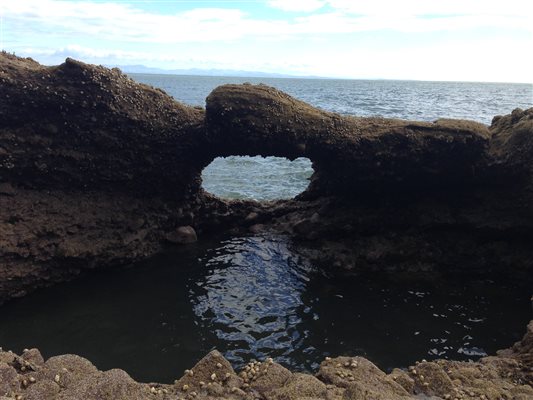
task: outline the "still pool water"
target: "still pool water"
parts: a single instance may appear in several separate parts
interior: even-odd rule
[[[252,359],[271,357],[292,369],[314,371],[325,356],[363,355],[387,371],[394,367],[405,367],[422,358],[474,359],[510,345],[521,337],[531,316],[530,294],[532,282],[509,282],[486,280],[439,281],[438,285],[431,283],[396,283],[332,274],[292,252],[290,239],[283,236],[247,236],[218,238],[164,252],[131,268],[109,271],[40,291],[9,303],[0,309],[0,346],[18,352],[27,347],[38,347],[46,357],[66,353],[74,353],[87,357],[101,369],[122,368],[140,381],[171,382],[213,348],[219,349],[237,368]]]

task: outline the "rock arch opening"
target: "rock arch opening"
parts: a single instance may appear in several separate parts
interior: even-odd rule
[[[308,158],[301,157],[292,161],[286,158],[270,156],[266,157],[256,156],[229,156],[215,158],[202,172],[202,186],[205,191],[224,199],[241,199],[261,201],[284,199],[291,199],[306,190],[309,185],[309,180],[314,171],[311,162]]]

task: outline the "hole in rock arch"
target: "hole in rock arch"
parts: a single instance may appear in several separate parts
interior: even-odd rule
[[[245,199],[261,201],[284,199],[290,199],[303,192],[308,186],[313,170],[311,161],[307,158],[298,158],[293,161],[282,157],[240,156],[216,157],[202,172],[202,187],[208,192],[221,198],[230,199]]]

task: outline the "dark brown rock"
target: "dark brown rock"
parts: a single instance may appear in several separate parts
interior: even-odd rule
[[[531,110],[515,110],[512,115],[496,118],[490,128],[472,121],[440,120],[430,123],[377,118],[356,118],[325,112],[264,85],[225,85],[214,90],[208,98],[206,111],[177,103],[162,91],[134,82],[118,70],[89,65],[69,59],[61,66],[47,67],[2,52],[0,59],[2,97],[0,101],[0,180],[0,260],[0,303],[10,297],[21,297],[33,289],[82,275],[84,271],[129,263],[153,255],[168,241],[193,241],[194,234],[182,235],[175,227],[192,225],[198,235],[223,230],[242,232],[248,224],[250,233],[278,230],[314,243],[301,251],[315,254],[323,262],[342,268],[375,271],[439,274],[459,267],[478,273],[494,270],[526,269],[532,264],[533,250],[526,239],[533,233],[533,191],[528,167],[531,163]],[[242,201],[224,202],[200,190],[200,172],[215,156],[248,155],[309,156],[316,170],[309,188],[298,200],[263,204]]]
[[[67,390],[61,391],[57,398],[59,400],[73,400],[77,399],[92,400],[101,400],[105,399],[122,400],[144,400],[153,396],[148,385],[139,384],[132,379],[125,371],[114,369],[94,376],[90,376],[78,383],[77,385],[69,387]]]
[[[421,192],[437,187],[471,184],[476,179],[473,173],[477,166],[483,164],[490,134],[486,126],[472,121],[440,120],[433,123],[414,122],[379,118],[360,118],[348,117],[322,111],[273,88],[263,85],[256,85],[221,85],[209,95],[206,101],[206,121],[210,146],[220,155],[271,155],[289,158],[306,157],[312,159],[315,172],[309,190],[315,195],[366,195],[370,192],[411,191]]]
[[[7,396],[13,393],[18,391],[20,387],[20,384],[18,380],[18,375],[16,369],[4,362],[0,362],[0,396],[4,395]]]
[[[214,399],[280,399],[287,400],[306,399],[387,400],[472,398],[501,399],[533,399],[533,389],[529,362],[516,355],[529,353],[529,331],[522,341],[510,350],[501,352],[499,356],[486,357],[477,362],[460,362],[445,360],[418,363],[405,371],[396,369],[389,376],[362,357],[341,357],[324,360],[316,376],[291,372],[271,360],[250,363],[240,374],[247,376],[245,381],[236,375],[231,366],[220,353],[212,351],[173,385],[153,383],[147,384],[135,382],[125,371],[115,370],[103,372],[96,370],[88,360],[71,355],[53,357],[41,365],[35,365],[35,371],[22,370],[18,367],[22,358],[15,354],[0,351],[0,359],[9,361],[0,363],[0,387],[7,385],[10,399],[17,396],[33,400],[72,399],[96,399],[101,400],[158,398],[164,400],[173,400],[177,398]]]
[[[84,380],[93,375],[97,375],[99,370],[89,361],[79,356],[68,354],[67,355],[63,355],[52,357],[45,362],[45,367],[38,370],[34,375],[37,381],[53,381],[63,389],[67,388],[76,387]]]
[[[439,120],[431,123],[375,118],[356,118],[327,113],[267,86],[229,85],[218,88],[208,97],[206,111],[181,105],[161,91],[134,82],[119,71],[68,60],[58,67],[44,67],[35,62],[2,53],[0,57],[0,122],[0,302],[40,286],[70,279],[87,270],[132,262],[160,251],[170,231],[181,241],[219,230],[282,231],[298,239],[297,249],[314,257],[323,257],[330,265],[374,273],[386,271],[405,276],[425,273],[435,279],[447,271],[486,274],[495,269],[506,274],[530,274],[533,263],[533,161],[532,110],[515,110],[511,115],[495,118],[490,128],[471,121]],[[244,381],[218,352],[211,352],[173,386],[141,384],[133,381],[124,371],[99,372],[88,360],[72,355],[54,357],[44,363],[36,349],[20,357],[0,350],[0,387],[27,398],[66,399],[105,399],[184,398],[255,398],[258,394],[268,399],[319,398],[403,398],[415,396],[511,398],[533,398],[531,323],[525,337],[511,349],[473,364],[441,360],[387,375],[365,358],[340,358],[323,363],[317,377],[291,373],[275,363]],[[315,171],[310,188],[296,200],[261,204],[242,201],[224,202],[200,190],[200,172],[215,156],[256,154],[311,158]],[[185,232],[175,231],[176,227],[187,227]]]
[[[259,376],[253,381],[251,385],[252,389],[257,390],[260,394],[265,394],[279,388],[283,387],[292,374],[290,371],[279,364],[275,363],[265,363],[266,367],[262,370]]]
[[[133,81],[117,69],[112,70],[69,59],[59,66],[45,67],[29,59],[23,59],[3,53],[0,57],[0,69],[2,73],[0,105],[0,145],[4,150],[0,156],[0,176],[3,181],[10,181],[26,188],[106,191],[115,193],[119,191],[152,195],[159,193],[173,198],[186,196],[190,186],[199,185],[194,177],[203,159],[197,154],[203,122],[203,111],[177,102],[160,90]]]
[[[294,373],[289,378],[283,385],[283,386],[266,394],[267,399],[285,400],[294,399],[302,399],[306,398],[311,399],[322,399],[326,397],[327,389],[325,384],[311,375],[299,373]]]
[[[39,381],[33,384],[31,384],[24,394],[25,395],[24,400],[55,400],[60,391],[60,387],[56,383],[52,381],[47,380],[45,381]]]
[[[241,381],[236,375],[229,362],[217,351],[213,350],[196,364],[192,369],[185,372],[184,376],[175,382],[175,387],[184,392],[200,391],[209,384],[224,384],[228,387],[239,386]]]
[[[358,396],[362,398],[376,396],[381,399],[389,398],[394,399],[406,398],[410,395],[404,388],[391,377],[387,375],[371,362],[361,357],[338,357],[322,362],[317,377],[323,381],[347,389],[346,398],[354,399]]]
[[[12,185],[10,183],[6,182],[2,183],[0,183],[0,195],[3,195],[12,196],[16,194],[16,192]]]
[[[166,238],[169,242],[177,244],[188,244],[196,242],[198,240],[197,237],[196,232],[193,227],[189,226],[180,226],[174,231],[167,234]]]
[[[493,164],[498,171],[500,179],[509,179],[510,176],[531,178],[533,174],[533,108],[525,110],[516,109],[509,115],[494,117],[490,130],[492,136],[490,141],[489,150]]]
[[[24,350],[21,356],[22,359],[27,362],[35,366],[40,366],[44,364],[44,359],[42,355],[38,349],[35,348]]]

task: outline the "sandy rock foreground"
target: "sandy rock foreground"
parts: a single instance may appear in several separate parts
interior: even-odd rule
[[[363,357],[348,357],[326,358],[321,364],[317,374],[293,373],[271,359],[260,362],[252,362],[239,372],[234,371],[229,362],[217,351],[212,351],[172,384],[138,383],[125,372],[119,369],[100,371],[89,361],[76,355],[64,355],[52,357],[45,361],[37,349],[26,350],[20,356],[8,351],[0,351],[0,400],[14,399],[23,400],[83,400],[200,399],[256,399],[281,400],[304,399],[344,399],[348,400],[365,399],[381,400],[412,399],[483,399],[489,400],[506,399],[522,400],[533,399],[533,320],[524,338],[510,349],[502,351],[496,356],[486,357],[477,362],[459,362],[443,360],[432,362],[421,361],[405,370],[395,369],[388,375]]]

